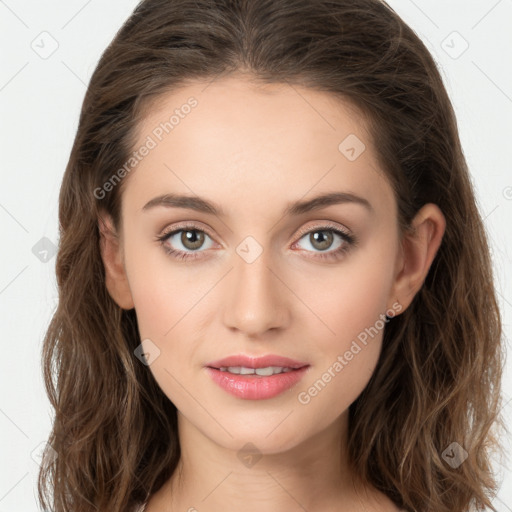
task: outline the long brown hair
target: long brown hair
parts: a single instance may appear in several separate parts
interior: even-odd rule
[[[60,301],[44,338],[43,367],[47,392],[56,415],[48,442],[58,455],[44,454],[38,483],[39,501],[54,512],[132,511],[172,476],[180,456],[176,409],[157,384],[148,368],[133,355],[140,342],[135,311],[120,309],[108,294],[99,246],[98,217],[105,211],[119,227],[123,181],[101,196],[97,192],[129,158],[134,149],[136,127],[152,100],[192,80],[210,80],[242,71],[260,82],[297,84],[324,91],[352,103],[367,119],[380,163],[395,191],[401,229],[406,230],[421,205],[431,202],[439,206],[448,222],[443,241],[424,283],[410,307],[387,324],[379,363],[365,390],[350,407],[349,440],[350,459],[355,473],[391,498],[399,506],[410,511],[455,512],[492,507],[491,498],[496,489],[490,458],[497,448],[502,364],[501,321],[494,288],[488,244],[460,143],[455,115],[435,62],[420,39],[385,2],[377,0],[147,0],[140,3],[103,54],[92,77],[82,107],[77,133],[62,183],[59,201],[60,239],[56,267]],[[467,460],[453,468],[442,453],[454,443],[467,451]]]

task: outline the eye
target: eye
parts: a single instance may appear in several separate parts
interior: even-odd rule
[[[303,239],[306,243],[305,251],[313,253],[313,258],[322,259],[339,259],[358,242],[355,236],[332,225],[325,225],[308,230],[304,230],[299,233],[300,239],[292,245],[292,249],[299,245]],[[166,232],[157,237],[167,254],[179,260],[191,260],[202,257],[200,253],[212,247],[214,241],[206,232],[195,225],[185,225]],[[211,242],[205,245],[207,238]]]
[[[300,245],[301,240],[305,240],[305,247],[307,251],[315,253],[313,257],[323,259],[333,258],[336,259],[342,256],[352,247],[356,245],[356,240],[355,236],[331,225],[317,227],[305,232],[298,242],[294,243],[294,247]]]
[[[206,232],[194,226],[184,226],[163,234],[157,238],[161,243],[167,253],[179,259],[193,259],[199,256],[193,253],[204,252],[198,249],[210,249],[212,244],[204,246],[207,237],[212,243],[212,240]]]

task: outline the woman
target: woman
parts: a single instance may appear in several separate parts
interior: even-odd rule
[[[61,236],[56,268],[61,301],[45,337],[44,360],[48,394],[56,412],[49,443],[59,456],[44,458],[39,483],[40,501],[56,511],[298,510],[319,511],[462,511],[487,508],[496,486],[490,463],[500,400],[501,324],[493,285],[488,245],[460,145],[454,113],[435,63],[421,41],[385,3],[377,0],[200,0],[143,0],[102,56],[88,89],[60,197]]]

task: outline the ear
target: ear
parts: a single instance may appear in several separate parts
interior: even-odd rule
[[[403,238],[401,252],[398,259],[397,272],[393,286],[392,296],[402,307],[401,313],[410,305],[415,295],[421,288],[440,245],[446,228],[446,220],[438,206],[429,202],[421,208],[411,222],[411,231],[406,233]]]
[[[100,249],[105,271],[105,284],[112,299],[123,309],[128,310],[134,308],[134,305],[124,265],[124,257],[121,243],[118,235],[115,230],[111,217],[107,214],[102,213],[99,217],[98,221],[98,225],[100,233]]]

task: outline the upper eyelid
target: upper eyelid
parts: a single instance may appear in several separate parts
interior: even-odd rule
[[[296,235],[301,236],[301,237],[315,230],[330,230],[339,231],[350,236],[352,232],[350,229],[340,224],[325,220],[318,225],[301,228],[296,231]],[[177,232],[188,229],[193,230],[202,231],[209,235],[212,239],[215,238],[211,231],[207,228],[201,225],[191,221],[176,225],[171,228],[162,230],[160,237],[168,236]]]
[[[193,230],[205,232],[207,234],[213,239],[214,237],[208,228],[201,227],[194,223],[187,223],[183,224],[179,224],[174,226],[168,229],[166,228],[163,229],[159,238],[166,237],[181,231],[189,230]]]
[[[316,226],[310,226],[306,228],[300,228],[297,233],[301,237],[316,230],[322,230],[327,231],[331,230],[339,232],[343,234],[351,236],[351,231],[346,227],[339,224],[332,223],[331,221],[325,221],[321,224]]]

